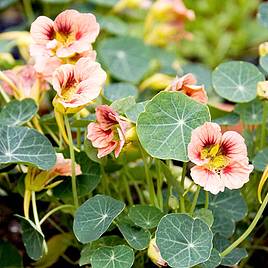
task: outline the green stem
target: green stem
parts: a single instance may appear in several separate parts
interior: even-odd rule
[[[71,178],[72,185],[72,189],[74,204],[77,209],[79,205],[77,190],[76,180],[75,165],[76,165],[75,160],[74,148],[72,136],[71,130],[69,122],[68,117],[67,115],[64,115],[65,122],[68,138],[69,142],[70,158],[71,156],[72,166],[72,180]]]
[[[45,221],[45,220],[51,216],[51,215],[60,210],[67,208],[73,208],[73,205],[71,205],[65,204],[67,205],[62,205],[55,208],[51,210],[46,214],[45,214],[41,220],[40,221],[40,225],[42,225]]]
[[[0,92],[3,98],[3,99],[6,103],[10,102],[10,98],[9,97],[0,85]]]
[[[48,133],[56,143],[58,146],[59,148],[61,146],[61,142],[58,138],[53,132],[47,125],[42,125]]]
[[[31,3],[31,0],[23,0],[23,4],[26,16],[28,20],[29,25],[33,22],[34,18],[34,14]]]
[[[34,219],[37,229],[41,232],[42,232],[41,227],[39,220],[37,208],[36,203],[36,198],[35,193],[33,190],[31,194],[32,196],[32,206]]]
[[[182,172],[180,184],[183,192],[184,192],[184,185],[185,179],[187,168],[187,162],[183,162]],[[185,202],[184,197],[182,194],[180,197],[180,208],[182,213],[185,212]]]
[[[164,211],[163,210],[163,196],[162,192],[163,178],[161,173],[161,169],[159,161],[160,161],[159,159],[155,159],[156,168],[157,172],[157,193],[158,203],[160,210]]]
[[[262,118],[261,135],[261,139],[260,144],[262,150],[265,147],[266,143],[266,125],[268,114],[268,101],[264,100],[263,103],[263,113]]]
[[[253,230],[261,217],[264,210],[268,202],[268,193],[267,193],[264,200],[259,209],[255,217],[250,225],[244,233],[235,241],[219,255],[221,255],[221,257],[225,257],[227,255],[241,243],[246,239]]]
[[[207,209],[208,209],[209,203],[209,195],[208,191],[205,191],[205,203],[204,208]]]
[[[200,187],[198,184],[197,189],[195,193],[193,201],[190,209],[190,213],[191,215],[193,214],[196,207],[197,202],[199,195],[201,187]]]
[[[129,205],[133,205],[133,201],[129,187],[129,185],[127,181],[126,176],[124,173],[123,176],[122,176],[125,189],[127,198]]]

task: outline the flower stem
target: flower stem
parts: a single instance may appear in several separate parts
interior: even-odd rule
[[[161,211],[163,211],[163,196],[162,192],[163,178],[161,172],[160,160],[159,159],[155,159],[156,168],[157,172],[157,192],[158,204]]]
[[[200,187],[198,184],[197,189],[195,193],[194,197],[190,210],[190,214],[192,215],[196,207],[197,202],[199,195],[201,187]]]
[[[266,143],[266,124],[268,116],[268,101],[264,100],[263,103],[263,111],[262,120],[261,133],[261,137],[260,146],[262,150],[265,147]]]
[[[76,165],[75,160],[74,148],[72,136],[71,129],[69,122],[68,117],[67,115],[64,115],[65,123],[68,137],[69,143],[68,141],[69,145],[70,155],[72,163],[72,189],[74,204],[77,209],[79,205],[78,199],[77,188],[76,182],[75,165]]]
[[[129,205],[133,205],[133,201],[129,187],[128,182],[126,178],[126,174],[123,174],[123,181],[127,197],[127,198]]]
[[[37,208],[36,203],[36,198],[35,193],[36,192],[32,191],[32,206],[34,219],[37,230],[41,232],[42,234],[42,232],[39,220]]]
[[[182,189],[182,192],[184,192],[184,185],[185,179],[187,168],[187,162],[183,162],[182,172],[180,184]],[[185,212],[185,202],[184,197],[182,194],[180,197],[180,208],[181,212]]]
[[[31,3],[31,0],[23,0],[23,4],[26,16],[28,20],[29,25],[30,24],[32,23],[34,19],[34,15]]]
[[[205,191],[205,203],[204,208],[207,209],[208,209],[209,203],[209,195],[208,191]]]
[[[261,217],[264,210],[268,202],[268,193],[267,193],[264,200],[259,209],[255,217],[250,225],[244,233],[235,241],[227,248],[222,252],[220,253],[221,257],[225,257],[227,255],[241,243],[246,239],[253,230]]]

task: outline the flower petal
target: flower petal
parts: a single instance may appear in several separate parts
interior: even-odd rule
[[[73,33],[74,33],[75,25],[77,17],[77,16],[79,13],[78,11],[74,10],[66,10],[62,12],[61,12],[56,18],[54,22],[54,27],[55,31],[62,35],[67,36]]]

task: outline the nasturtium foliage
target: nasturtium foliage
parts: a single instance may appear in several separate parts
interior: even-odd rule
[[[267,73],[268,71],[268,55],[264,56],[261,56],[259,59],[259,63],[263,70]]]
[[[0,113],[0,125],[17,126],[22,125],[32,119],[33,116],[37,113],[38,107],[33,99],[25,99],[21,101],[17,100],[15,100],[11,101],[4,106]]]
[[[0,240],[0,252],[1,268],[13,268],[11,267],[17,268],[21,268],[23,267],[22,258],[19,253],[15,246],[8,242]]]
[[[262,25],[266,26],[267,28],[268,26],[268,3],[261,3],[259,6],[258,12],[257,16]]]
[[[141,227],[147,229],[155,228],[158,224],[163,215],[163,213],[157,208],[152,206],[146,205],[133,205],[129,210],[129,217],[136,225]]]
[[[137,226],[130,220],[126,217],[121,217],[117,224],[120,231],[125,239],[131,247],[137,250],[142,250],[148,247],[149,242],[151,237],[151,235],[149,231]]]
[[[17,215],[18,218],[19,216],[22,232],[22,239],[27,253],[30,258],[36,261],[40,259],[43,256],[45,248],[44,247],[45,240],[44,239],[44,235],[38,230],[36,226],[32,221],[21,216]]]
[[[214,247],[211,252],[211,254],[208,260],[205,262],[201,264],[200,265],[201,268],[214,268],[219,266],[221,262],[221,258],[219,253]]]
[[[108,7],[112,7],[120,0],[85,0],[88,2],[92,4],[95,4],[101,6]]]
[[[162,218],[157,228],[156,235],[156,243],[160,251],[162,258],[168,262],[169,266],[178,268],[183,267],[190,267],[207,261],[211,255],[213,235],[208,225],[204,221],[197,218],[195,219],[185,214],[177,214],[168,214]]]
[[[135,98],[134,96],[130,96],[128,97],[122,98],[114,101],[111,105],[112,108],[119,113],[124,114],[126,113],[128,109],[129,109],[136,104]]]
[[[188,161],[187,151],[187,147],[191,137],[192,130],[210,120],[210,116],[208,107],[193,100],[181,93],[177,92],[159,92],[145,107],[145,111],[139,115],[137,123],[137,133],[140,141],[143,147],[151,156],[162,159],[171,159],[183,161]]]
[[[139,102],[127,109],[127,111],[125,113],[128,119],[129,119],[133,122],[136,123],[139,115],[145,110],[145,107],[148,102],[149,101],[144,101],[146,102]]]
[[[123,268],[131,268],[134,261],[134,253],[132,249],[125,245],[117,245],[119,246],[109,247],[102,247],[96,250],[93,255],[91,260],[92,266],[92,268]]]
[[[106,30],[108,32],[112,34],[119,35],[126,35],[128,31],[128,23],[127,25],[124,21],[119,18],[115,16],[110,15],[108,16],[97,16],[97,19],[99,23],[102,30]]]
[[[211,227],[214,221],[214,219],[212,211],[208,209],[202,208],[197,210],[196,210],[193,215],[194,218],[198,218],[202,220],[206,223],[207,223],[208,226]]]
[[[213,121],[213,122],[223,126],[226,125],[226,126],[235,125],[239,123],[240,117],[237,113],[231,112],[233,113],[228,113],[228,114],[222,117],[217,118],[211,121]]]
[[[56,161],[56,156],[55,151],[48,139],[37,131],[26,127],[12,127],[0,125],[0,164],[8,164],[15,163],[26,164],[36,166],[41,169],[50,169],[55,165]]]
[[[98,54],[101,60],[113,77],[120,80],[125,81],[131,82],[136,84],[141,80],[150,67],[151,55],[150,48],[143,43],[140,39],[124,36],[126,37],[111,38],[103,40],[100,44],[98,48]]]
[[[257,86],[257,82],[265,80],[264,75],[259,71],[257,67],[250,63],[239,61],[233,61],[221,64],[213,71],[212,78],[213,85],[217,94],[226,99],[233,102],[242,103],[252,101],[256,96]]]
[[[257,153],[255,157],[254,157],[252,162],[256,170],[257,169],[259,171],[264,171],[268,163],[268,147],[266,148],[265,148]]]
[[[109,227],[114,219],[121,213],[125,206],[123,202],[117,200],[109,196],[101,195],[96,195],[89,199],[80,206],[77,210],[74,219],[73,229],[76,237],[82,243],[87,243],[98,239]]]

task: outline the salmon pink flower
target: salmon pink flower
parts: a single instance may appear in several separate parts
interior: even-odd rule
[[[118,157],[125,143],[125,135],[127,131],[130,127],[129,123],[110,107],[106,105],[101,105],[96,108],[96,117],[97,123],[90,123],[88,126],[88,133],[87,138],[91,141],[93,146],[98,149],[98,158],[104,157],[113,151],[115,151],[115,157]]]
[[[177,76],[175,79],[167,90],[174,91],[179,91],[190,97],[195,100],[205,104],[208,102],[208,98],[205,89],[203,85],[200,86],[196,85],[197,81],[193,74],[189,73],[179,78]]]
[[[16,67],[14,69],[5,71],[3,72],[7,77],[14,85],[17,90],[14,90],[8,83],[4,82],[2,82],[3,89],[10,95],[14,96],[19,99],[30,98],[32,98],[37,101],[39,100],[39,96],[41,92],[49,89],[49,85],[45,82],[44,77],[36,72],[33,66],[34,65],[28,65]]]
[[[232,189],[237,189],[242,187],[249,179],[249,174],[253,171],[253,166],[249,164],[249,161],[247,155],[247,149],[243,137],[239,134],[233,131],[228,131],[222,134],[219,124],[208,122],[192,131],[191,140],[188,146],[188,157],[196,165],[191,170],[191,176],[195,183],[201,186],[206,190],[214,194],[219,192],[223,192],[225,187]]]
[[[69,64],[65,64],[56,69],[53,75],[53,87],[56,91],[57,95],[53,102],[54,106],[61,112],[67,112],[68,108],[82,108],[98,97],[100,93],[102,85],[103,85],[106,79],[106,73],[102,69],[99,63],[93,61],[89,58],[80,58],[75,65]]]

